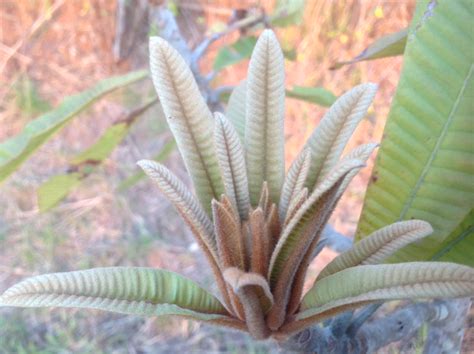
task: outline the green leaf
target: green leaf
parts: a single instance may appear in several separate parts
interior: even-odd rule
[[[257,41],[257,38],[253,36],[247,37],[241,37],[235,42],[229,46],[226,46],[220,49],[217,54],[213,65],[213,69],[217,71],[221,70],[226,67],[232,65],[250,57],[255,46]]]
[[[277,0],[275,7],[275,11],[270,18],[270,21],[273,26],[282,27],[286,27],[292,25],[297,25],[301,24],[303,17],[305,4],[305,0]]]
[[[30,79],[27,75],[22,75],[17,82],[15,82],[14,86],[16,98],[16,103],[18,107],[22,113],[28,116],[32,116],[43,113],[51,109],[49,102],[43,99],[38,91],[37,87],[34,81]]]
[[[361,304],[365,302],[425,298],[445,298],[468,297],[474,295],[474,268],[451,263],[431,262],[414,262],[410,263],[383,265],[366,265],[349,268],[317,281],[304,297],[301,303],[301,309],[296,319],[303,319],[320,314],[326,311],[350,304]]]
[[[379,38],[365,49],[361,53],[351,60],[339,62],[335,63],[329,70],[335,70],[347,65],[363,61],[371,60],[394,56],[402,55],[405,49],[409,29],[407,28],[398,32],[386,35]]]
[[[399,220],[420,219],[428,221],[434,228],[433,235],[415,244],[411,244],[397,253],[389,261],[430,260],[449,246],[447,239],[470,212],[474,204],[474,153],[473,144],[474,134],[472,99],[474,95],[473,66],[473,52],[465,49],[472,45],[471,27],[473,8],[469,0],[451,2],[430,2],[409,35],[404,58],[404,66],[397,91],[391,108],[374,171],[371,184],[368,189],[357,234],[359,240],[379,228]],[[463,262],[473,265],[473,257],[457,257],[456,252],[447,252],[443,259]],[[458,249],[474,249],[474,237],[462,237],[457,245]]]
[[[223,318],[227,312],[223,306],[216,298],[193,282],[177,274],[168,271],[150,268],[128,267],[112,267],[62,273],[46,274],[27,279],[9,288],[0,298],[0,306],[31,307],[73,307],[103,310],[127,314],[154,316],[165,315],[178,315],[206,321]]]
[[[100,82],[93,87],[76,95],[67,98],[55,109],[39,117],[25,126],[22,132],[18,135],[0,144],[0,182],[4,180],[21,166],[22,163],[26,161],[31,154],[60,130],[76,116],[91,104],[109,92],[137,81],[145,78],[147,75],[147,71],[137,71],[121,76],[113,77]]]
[[[440,246],[440,251],[432,257],[432,260],[446,261],[448,260],[469,265],[474,266],[473,254],[472,253],[472,248],[466,247],[466,244],[474,244],[474,208],[470,212],[458,226],[444,241]]]
[[[321,87],[310,87],[294,86],[292,90],[286,90],[286,96],[288,97],[297,99],[316,104],[327,107],[331,106],[337,98],[332,92]]]
[[[37,191],[38,205],[40,211],[44,212],[54,207],[63,199],[68,195],[70,191],[79,185],[82,179],[82,175],[76,172],[74,173],[57,175],[49,179],[40,186]]]
[[[42,213],[54,207],[95,170],[98,165],[103,162],[122,141],[128,133],[131,126],[136,120],[140,116],[151,107],[158,102],[155,97],[129,113],[122,119],[108,128],[99,139],[96,143],[69,161],[71,165],[68,170],[75,171],[64,175],[54,176],[41,185],[37,192],[39,208]]]
[[[74,157],[71,161],[72,164],[76,165],[87,162],[99,162],[107,158],[110,154],[115,148],[123,139],[128,133],[129,129],[129,125],[126,123],[117,123],[119,124],[114,124],[107,129],[97,142],[81,153]]]
[[[234,88],[230,96],[226,112],[226,116],[232,124],[237,132],[242,142],[244,142],[245,131],[246,115],[246,97],[247,91],[246,84],[246,80],[243,80]]]

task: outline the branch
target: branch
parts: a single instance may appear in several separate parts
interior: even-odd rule
[[[431,325],[424,353],[456,353],[459,349],[461,344],[465,319],[470,303],[470,299],[459,299],[457,300],[436,300],[432,302],[415,303],[399,309],[384,317],[366,323],[355,333],[349,333],[350,326],[344,326],[343,331],[340,326],[316,326],[305,330],[289,339],[286,343],[281,344],[284,348],[301,352],[311,352],[333,354],[345,353],[352,354],[372,353],[386,346],[391,343],[414,337],[425,322]],[[345,318],[346,322],[350,322],[350,318]]]

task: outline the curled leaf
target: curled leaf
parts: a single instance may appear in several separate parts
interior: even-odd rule
[[[265,322],[264,312],[263,308],[267,308],[273,304],[273,297],[271,293],[266,279],[259,274],[251,273],[245,273],[237,268],[229,268],[224,271],[224,278],[232,288],[239,298],[244,308],[246,323],[250,334],[257,339],[265,339],[270,335],[270,331]]]
[[[409,220],[395,223],[376,231],[354,245],[352,249],[338,256],[323,269],[318,278],[318,282],[321,279],[344,269],[359,265],[374,264],[382,263],[385,259],[393,254],[398,250],[409,244],[425,237],[432,233],[433,229],[429,223],[419,220]]]

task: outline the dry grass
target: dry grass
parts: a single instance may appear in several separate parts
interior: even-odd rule
[[[134,168],[134,162],[143,157],[150,157],[158,151],[163,140],[154,138],[165,129],[163,120],[149,114],[134,129],[132,133],[107,161],[55,210],[45,214],[38,214],[35,190],[42,181],[66,169],[68,157],[90,145],[124,109],[123,96],[116,95],[97,104],[74,121],[46,145],[7,182],[0,187],[0,290],[24,277],[45,272],[115,265],[146,265],[174,270],[212,287],[211,275],[202,273],[205,263],[174,211],[149,183],[142,182],[123,193],[118,193],[116,187]],[[47,1],[23,1],[3,0],[0,4],[0,127],[0,141],[14,135],[42,109],[36,102],[27,109],[18,100],[19,95],[55,106],[64,97],[86,88],[101,79],[130,70],[130,63],[115,63],[112,54],[116,2],[107,0]],[[343,1],[307,0],[303,25],[276,31],[284,47],[296,46],[298,61],[286,63],[288,85],[324,86],[338,95],[361,81],[378,82],[380,89],[368,119],[363,122],[351,145],[380,140],[388,109],[399,77],[401,60],[395,58],[349,66],[337,71],[327,70],[334,61],[353,57],[378,36],[401,29],[408,24],[415,1]],[[0,352],[69,353],[269,352],[275,349],[273,343],[255,344],[244,334],[227,332],[187,321],[172,319],[142,319],[95,312],[2,309],[0,319]],[[210,29],[227,21],[234,8],[255,5],[255,1],[224,0],[195,2],[182,0],[181,22],[191,44],[201,40],[195,19],[201,17]],[[292,160],[325,111],[314,105],[288,100],[286,124],[287,140],[287,160]],[[356,178],[331,222],[341,231],[350,234],[354,233],[370,171],[370,167]],[[222,71],[215,83],[236,83],[245,76],[247,62]],[[209,69],[218,47],[234,39],[235,34],[217,42],[201,65]],[[175,152],[168,164],[183,178],[182,164]],[[312,277],[333,256],[328,252],[312,268]],[[274,6],[273,1],[262,0],[259,5],[270,11]],[[25,81],[29,86],[17,86]]]

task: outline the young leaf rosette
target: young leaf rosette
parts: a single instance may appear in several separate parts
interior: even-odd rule
[[[79,307],[143,315],[173,315],[246,331],[256,339],[288,336],[338,313],[376,302],[405,299],[470,297],[474,295],[474,268],[450,263],[424,262],[382,264],[387,257],[408,244],[428,236],[433,231],[429,223],[419,220],[401,221],[378,230],[354,245],[352,249],[336,257],[321,273],[308,292],[303,291],[307,270],[316,252],[319,238],[336,204],[354,176],[363,166],[378,144],[368,143],[344,154],[345,146],[374,98],[377,86],[371,83],[359,85],[337,98],[285,174],[284,151],[284,109],[285,87],[283,55],[275,34],[267,29],[259,37],[250,61],[247,80],[230,96],[228,109],[230,120],[223,114],[210,111],[200,93],[191,71],[175,49],[163,39],[152,37],[150,41],[150,65],[153,81],[168,122],[193,183],[195,195],[166,167],[156,162],[143,160],[138,163],[175,207],[191,230],[212,269],[220,294],[215,296],[180,275],[161,269],[116,267],[43,275],[28,279],[8,289],[0,298],[1,306],[38,307]]]

